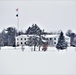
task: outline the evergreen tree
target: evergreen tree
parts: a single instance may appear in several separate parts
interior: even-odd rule
[[[59,37],[58,42],[56,46],[57,49],[61,49],[62,50],[67,48],[67,42],[65,42],[65,38],[63,34],[63,32],[61,32]]]
[[[17,31],[16,29],[12,27],[9,27],[6,29],[7,33],[6,32],[7,36],[8,46],[15,46],[15,38]]]
[[[40,31],[42,34],[42,30],[36,25],[38,24],[33,24],[31,28],[30,26],[26,31],[26,34],[34,34],[39,35]]]

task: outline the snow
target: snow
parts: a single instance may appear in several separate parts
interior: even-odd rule
[[[16,36],[16,38],[23,37],[28,37],[33,36],[40,37],[36,35],[31,35],[27,34],[29,35],[25,35],[21,34],[23,35]]]
[[[59,37],[59,35],[42,35],[47,38],[54,37]]]
[[[41,51],[39,52],[37,47],[36,50],[37,51],[31,51],[31,48],[34,48],[32,47],[25,46],[25,50],[23,51],[22,52],[21,47],[17,47],[16,49],[12,47],[2,47],[0,51],[0,74],[76,74],[76,52],[74,47],[68,47],[67,52],[66,50],[60,51],[59,51],[54,47],[48,47],[48,50],[44,52],[45,51]]]

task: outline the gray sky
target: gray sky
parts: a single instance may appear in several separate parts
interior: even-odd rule
[[[76,29],[76,1],[39,1],[35,0],[37,1],[32,0],[31,2],[31,0],[27,1],[11,1],[7,0],[9,1],[0,1],[0,31],[9,26],[17,27],[17,20],[16,16],[15,16],[17,12],[16,13],[16,8],[19,8],[19,29],[24,31],[30,26],[35,23],[40,27],[42,28],[40,29],[44,29],[49,32],[52,31],[62,30],[61,29],[65,32],[69,29],[72,29],[74,32]]]

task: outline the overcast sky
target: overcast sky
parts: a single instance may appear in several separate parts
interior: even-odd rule
[[[17,27],[17,19],[16,15],[17,11],[16,13],[16,8],[19,8],[19,29],[25,31],[30,25],[31,27],[31,25],[36,23],[40,28],[41,26],[41,29],[46,29],[44,30],[49,32],[52,31],[62,30],[66,32],[68,29],[72,29],[74,32],[76,29],[76,1],[39,1],[35,0],[37,1],[32,0],[31,2],[31,0],[27,1],[11,1],[7,0],[9,1],[0,1],[0,31],[7,27],[11,26],[16,27]]]

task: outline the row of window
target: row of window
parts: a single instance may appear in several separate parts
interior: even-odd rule
[[[26,46],[26,42],[23,43],[22,41],[21,44],[25,44]],[[17,44],[19,44],[18,41]],[[56,42],[53,43],[56,44]],[[47,43],[48,45],[48,42]]]
[[[55,38],[53,39],[55,40],[57,39]],[[49,39],[51,40],[52,40],[52,38]],[[46,39],[48,40],[49,38]]]
[[[21,38],[22,41],[23,39],[26,40],[26,38]],[[18,37],[17,40],[19,40]],[[52,38],[49,39],[52,40]],[[56,38],[53,39],[56,40]],[[48,41],[48,38],[47,39]]]
[[[23,39],[26,40],[26,38],[21,38],[22,41]],[[16,39],[19,40],[19,38]]]
[[[22,41],[21,44],[25,44],[26,46],[26,42],[23,43]],[[19,44],[17,41],[17,46]]]

